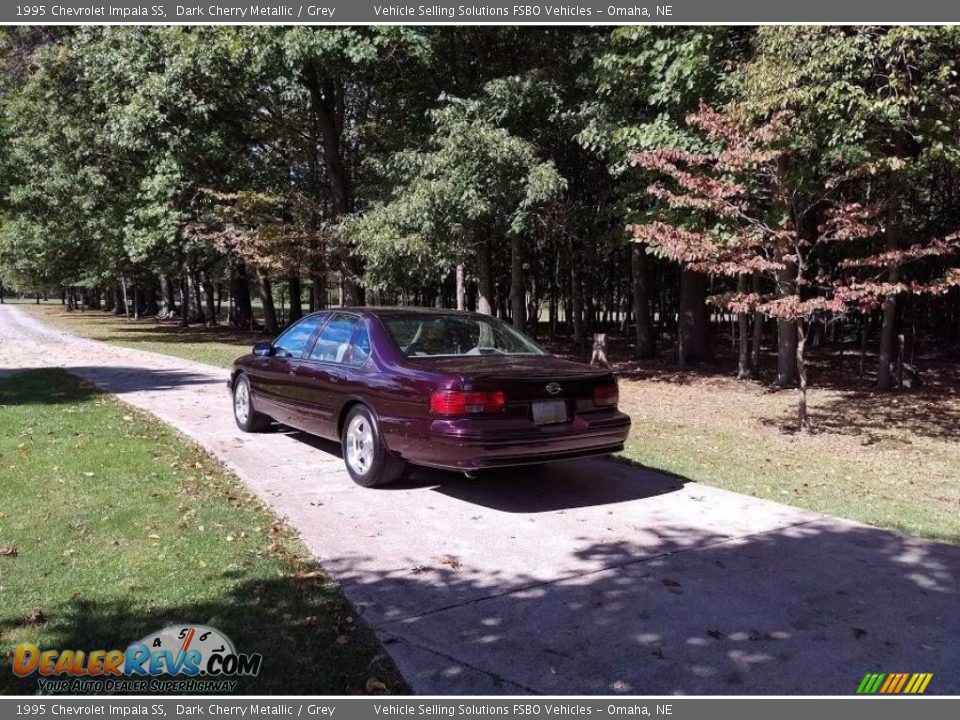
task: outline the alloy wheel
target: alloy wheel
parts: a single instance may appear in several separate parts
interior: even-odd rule
[[[345,446],[346,460],[352,470],[359,475],[365,475],[370,469],[374,456],[374,440],[372,428],[369,420],[361,415],[357,415],[351,419],[347,429]]]

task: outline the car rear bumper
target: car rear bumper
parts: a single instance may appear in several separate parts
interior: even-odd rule
[[[425,437],[418,437],[417,429],[407,424],[402,428],[391,427],[389,421],[384,429],[388,447],[409,462],[419,465],[454,470],[470,470],[531,464],[616,452],[622,450],[631,425],[629,417],[622,412],[606,411],[580,414],[571,422],[560,425],[536,426],[527,422],[512,428],[496,427],[485,418],[427,421]]]

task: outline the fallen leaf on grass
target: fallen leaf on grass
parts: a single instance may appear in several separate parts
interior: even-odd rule
[[[29,624],[34,625],[45,624],[48,620],[48,616],[40,609],[34,609],[27,613],[24,619]]]
[[[96,474],[93,472],[88,471],[83,473],[83,475],[86,477],[92,477]]]
[[[16,558],[18,555],[18,548],[12,545],[0,548],[0,556],[7,557]]]
[[[306,571],[298,570],[291,576],[295,579],[299,580],[321,578],[325,578],[325,573],[321,570]]]
[[[379,691],[386,691],[387,689],[386,685],[382,682],[375,678],[369,678],[366,682],[365,686],[367,693],[373,693]]]

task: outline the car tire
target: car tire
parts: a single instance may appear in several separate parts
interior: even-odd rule
[[[387,485],[399,479],[407,464],[400,458],[390,453],[383,441],[376,419],[370,409],[363,405],[355,405],[349,411],[343,423],[341,435],[341,443],[342,453],[347,472],[353,481],[363,487],[377,487]]]
[[[254,408],[250,384],[246,375],[242,373],[235,380],[233,386],[233,408],[234,418],[238,428],[245,432],[261,432],[267,429],[272,421],[270,417],[258,412]]]

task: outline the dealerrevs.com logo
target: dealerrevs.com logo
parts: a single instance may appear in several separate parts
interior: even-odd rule
[[[130,645],[124,650],[103,650],[41,649],[34,644],[24,643],[16,646],[13,658],[13,672],[20,677],[38,676],[39,689],[46,692],[87,693],[124,692],[147,693],[177,692],[184,693],[214,692],[225,693],[235,691],[239,677],[253,677],[259,673],[262,663],[262,655],[238,653],[232,641],[217,629],[199,625],[169,626]]]

